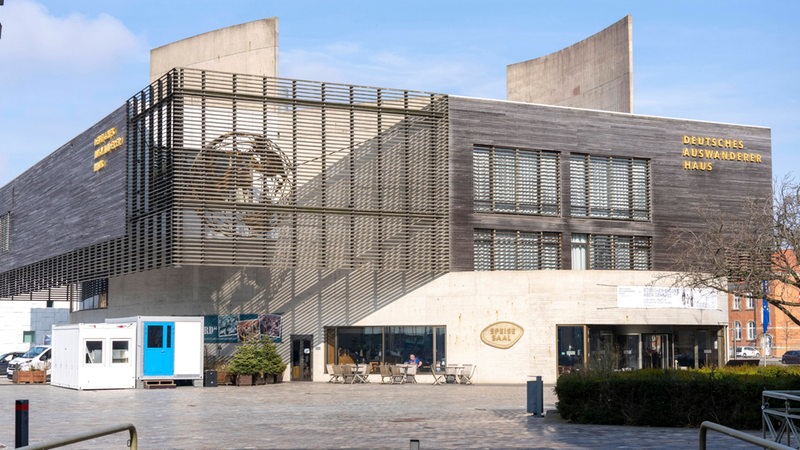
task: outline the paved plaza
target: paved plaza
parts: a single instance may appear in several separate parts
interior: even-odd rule
[[[29,443],[34,444],[129,422],[137,428],[140,449],[257,449],[300,448],[409,449],[411,439],[419,440],[421,449],[465,448],[588,449],[698,449],[698,429],[579,425],[567,423],[552,411],[543,418],[526,414],[526,385],[451,385],[433,386],[428,383],[397,385],[366,384],[348,385],[296,382],[262,386],[179,387],[174,389],[79,391],[45,385],[14,385],[4,378],[0,383],[0,443],[13,449],[15,428],[15,399],[29,399]],[[128,433],[120,433],[64,448],[124,449]],[[709,431],[709,449],[733,449],[754,447]],[[546,411],[554,410],[556,401],[551,386],[545,386],[544,406]]]

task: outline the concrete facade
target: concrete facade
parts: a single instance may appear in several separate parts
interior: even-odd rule
[[[602,31],[569,47],[545,56],[507,66],[507,100],[514,101],[622,112],[633,112],[632,21],[630,15],[626,17]]]
[[[151,50],[150,77],[151,83],[175,67],[183,67],[241,73],[273,77],[278,77],[278,19],[274,17],[250,22],[208,32],[159,47]]]

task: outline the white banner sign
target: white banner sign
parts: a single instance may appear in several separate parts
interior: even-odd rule
[[[617,297],[618,307],[625,308],[675,308],[698,309],[717,309],[717,291],[710,289],[699,289],[668,287],[640,286],[618,286],[617,291]]]

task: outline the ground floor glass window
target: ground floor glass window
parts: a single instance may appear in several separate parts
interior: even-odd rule
[[[375,327],[329,327],[325,329],[326,343],[326,364],[369,364],[374,374],[381,364],[396,364],[406,362],[411,353],[423,361],[422,372],[430,371],[432,367],[443,367],[446,361],[445,344],[445,326],[377,326]]]

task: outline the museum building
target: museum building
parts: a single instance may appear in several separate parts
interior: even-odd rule
[[[771,197],[771,145],[769,128],[633,114],[631,22],[628,16],[600,33],[553,54],[508,66],[508,100],[479,99],[437,93],[277,78],[277,18],[267,19],[209,32],[151,51],[151,84],[110,114],[0,189],[0,300],[70,301],[72,323],[89,323],[130,316],[205,316],[205,358],[224,358],[242,336],[256,332],[274,339],[289,366],[284,380],[328,381],[326,365],[349,361],[373,365],[405,361],[412,352],[424,360],[423,373],[451,364],[475,364],[475,383],[522,383],[537,375],[550,384],[562,373],[596,364],[615,369],[720,365],[728,359],[728,303],[725,294],[676,286],[669,279],[676,266],[675,232],[704,229],[704,216],[735,217],[742,213],[743,197]]]

